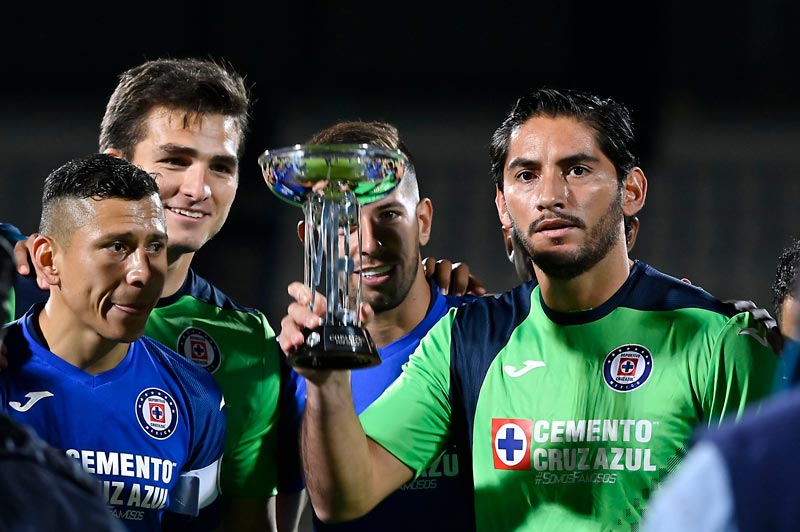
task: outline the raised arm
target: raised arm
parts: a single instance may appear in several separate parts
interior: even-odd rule
[[[366,436],[355,412],[350,385],[350,372],[342,370],[328,371],[297,369],[307,382],[307,397],[301,432],[301,446],[307,489],[316,513],[325,522],[335,522],[354,519],[365,514],[384,498],[413,477],[412,470],[378,444]],[[318,327],[321,318],[309,310],[310,293],[302,283],[293,283],[289,288],[289,294],[296,300],[289,307],[287,316],[281,321],[280,345],[284,352],[290,352],[305,340],[301,329]],[[321,314],[325,307],[323,296],[316,294],[317,300],[314,306]],[[367,307],[361,315],[365,321],[371,318],[371,312]]]

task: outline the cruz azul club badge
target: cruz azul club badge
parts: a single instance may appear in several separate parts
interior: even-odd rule
[[[147,388],[139,394],[136,401],[136,415],[141,428],[152,437],[159,440],[165,439],[172,435],[177,425],[178,413],[174,399],[166,392],[157,388]]]
[[[653,363],[652,354],[646,347],[635,344],[629,344],[618,347],[609,353],[605,358],[603,366],[603,374],[606,384],[612,389],[619,392],[629,392],[643,385],[651,375]]]
[[[189,327],[182,332],[178,340],[177,347],[177,352],[196,364],[202,367],[212,374],[219,368],[221,361],[221,353],[219,348],[209,334],[202,330],[194,327]]]
[[[492,418],[493,461],[495,469],[512,470],[530,470],[531,466],[530,450],[531,446],[532,420],[512,419]]]

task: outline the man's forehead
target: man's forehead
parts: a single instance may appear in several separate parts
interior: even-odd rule
[[[233,116],[216,113],[201,113],[179,109],[171,109],[163,107],[155,107],[149,112],[146,122],[145,138],[151,137],[154,142],[166,144],[175,143],[170,139],[176,136],[180,138],[190,138],[194,136],[217,138],[223,138],[233,152],[237,149],[241,140],[241,133],[237,119]]]
[[[543,155],[553,156],[559,159],[583,154],[599,158],[608,159],[601,149],[594,130],[587,124],[572,117],[564,116],[553,117],[545,116],[536,116],[529,119],[512,130],[509,140],[509,151],[506,164],[519,157],[531,156],[536,159]]]
[[[101,199],[88,198],[81,201],[83,210],[94,224],[104,228],[109,224],[154,225],[160,227],[164,226],[165,216],[160,198],[155,194],[141,199],[135,200],[113,197]]]

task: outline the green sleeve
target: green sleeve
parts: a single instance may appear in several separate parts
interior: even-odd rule
[[[766,340],[766,332],[761,324],[754,319],[747,313],[741,313],[730,319],[725,325],[715,340],[704,394],[702,400],[702,407],[709,426],[718,425],[726,416],[740,417],[747,406],[767,396],[771,391],[778,359]]]
[[[367,436],[374,440],[414,471],[416,476],[422,473],[429,464],[441,454],[449,441],[451,405],[449,401],[450,391],[450,337],[455,308],[432,328],[405,365],[400,376],[376,401],[361,414],[360,418]]]
[[[261,341],[253,344],[257,353],[248,353],[247,357],[242,356],[237,367],[225,375],[218,375],[223,389],[235,404],[228,407],[229,429],[221,475],[223,493],[238,497],[268,497],[277,493],[278,401],[280,386],[279,362],[281,353],[273,331],[263,314],[259,313]]]
[[[14,320],[15,314],[15,294],[13,286],[11,286],[9,294],[8,299],[0,309],[0,311],[3,315],[3,324],[8,323]]]

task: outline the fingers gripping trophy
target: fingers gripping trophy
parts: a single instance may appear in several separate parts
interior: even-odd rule
[[[265,151],[258,159],[268,186],[279,198],[304,209],[305,284],[312,292],[319,291],[325,295],[327,306],[323,325],[317,329],[304,331],[306,342],[288,356],[290,364],[296,367],[318,369],[357,369],[381,364],[378,350],[368,332],[362,325],[359,316],[361,297],[361,255],[360,206],[379,200],[389,194],[397,187],[406,169],[407,160],[403,154],[367,144],[352,145],[301,145]]]

